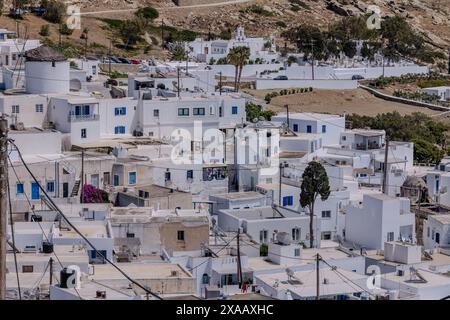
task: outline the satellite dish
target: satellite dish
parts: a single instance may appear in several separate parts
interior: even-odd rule
[[[285,270],[289,278],[293,278],[295,275],[294,271],[290,268],[286,268],[286,270]]]

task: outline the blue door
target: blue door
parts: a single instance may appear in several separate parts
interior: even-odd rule
[[[40,198],[40,194],[39,185],[36,183],[32,183],[31,188],[31,196],[32,200],[39,200]]]

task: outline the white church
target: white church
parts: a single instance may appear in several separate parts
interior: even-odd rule
[[[238,27],[235,33],[234,39],[226,40],[221,39],[217,40],[212,40],[206,41],[201,38],[197,38],[196,40],[186,44],[186,49],[190,56],[192,58],[200,62],[209,62],[212,58],[216,61],[227,56],[231,48],[241,46],[246,46],[250,48],[250,60],[263,59],[266,63],[279,58],[276,48],[274,37],[265,38],[261,37],[257,38],[247,37],[245,34],[245,29],[242,27]]]

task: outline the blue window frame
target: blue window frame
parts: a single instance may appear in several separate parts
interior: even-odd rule
[[[113,182],[114,186],[119,186],[119,175],[114,175],[113,178]]]
[[[83,114],[85,115],[89,115],[90,113],[90,106],[88,105],[84,105],[83,108],[84,113]]]
[[[306,129],[307,133],[312,133],[312,126],[311,125],[307,125],[307,131]]]
[[[126,115],[126,107],[116,107],[114,110],[114,112],[115,116],[124,115]]]
[[[24,192],[24,184],[22,183],[17,183],[16,186],[16,194],[23,194]]]
[[[326,125],[322,125],[322,133],[326,133]]]
[[[232,106],[232,114],[238,114],[238,107],[236,106]]]
[[[287,196],[283,197],[283,206],[292,206],[293,204],[293,196]]]
[[[75,106],[75,115],[79,116],[80,114],[81,116],[81,106],[77,106],[79,105]]]
[[[129,184],[132,185],[136,184],[136,172],[129,172]]]
[[[125,131],[125,126],[115,126],[114,131],[115,134],[125,134],[126,130]]]
[[[32,200],[36,200],[40,199],[40,189],[38,184],[36,183],[32,183],[31,186],[31,198]]]
[[[46,187],[47,192],[54,192],[55,190],[55,185],[54,181],[48,181]]]
[[[298,124],[293,124],[293,130],[294,132],[298,132]]]

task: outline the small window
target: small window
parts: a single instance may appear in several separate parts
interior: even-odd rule
[[[294,251],[294,255],[295,257],[299,257],[300,256],[300,252],[301,252],[300,248],[296,248]]]
[[[326,125],[322,125],[322,133],[326,133],[327,129],[326,131]]]
[[[165,180],[166,182],[171,180],[171,173],[169,172],[165,172]]]
[[[178,116],[189,116],[189,108],[178,108]]]
[[[125,134],[125,126],[115,126],[114,131],[115,134]]]
[[[48,181],[47,183],[46,190],[47,188],[47,192],[54,192],[55,190],[55,185],[54,181]]]
[[[292,229],[292,240],[295,241],[299,241],[300,239],[300,228],[297,227]]]
[[[287,197],[283,197],[283,206],[292,206],[293,204],[293,196],[285,196]]]
[[[126,107],[118,107],[116,108],[115,109],[115,116],[126,115]]]
[[[193,115],[199,116],[200,114],[201,116],[205,115],[205,108],[193,108]]]
[[[18,105],[12,105],[12,113],[20,113],[20,106]]]
[[[312,133],[312,126],[311,125],[307,125],[306,129],[307,133]]]
[[[23,265],[22,268],[22,272],[25,273],[33,273],[33,265]]]
[[[159,109],[154,109],[153,112],[154,117],[159,117]]]
[[[293,124],[293,130],[294,132],[298,132],[298,124]]]
[[[136,184],[136,172],[129,172],[129,184],[132,185]]]
[[[342,136],[342,141],[346,141],[346,136]]]
[[[326,211],[322,211],[322,218],[331,218],[331,211],[329,210],[324,210]]]
[[[177,240],[180,241],[184,241],[185,239],[185,233],[182,229],[181,231],[177,231]]]
[[[232,113],[233,115],[238,114],[238,107],[236,106],[232,106]]]
[[[52,67],[56,67],[56,62],[54,61],[52,61]]]
[[[428,226],[427,231],[427,236],[429,239],[430,235],[430,229]]]
[[[23,194],[24,192],[24,184],[22,183],[17,183],[16,186],[16,194]]]
[[[43,113],[43,104],[36,104],[35,107],[36,112],[39,113]]]
[[[81,138],[87,138],[87,129],[83,128],[82,130],[81,128]]]
[[[193,170],[188,170],[187,173],[187,179],[193,179]]]
[[[387,241],[389,242],[394,241],[394,232],[388,232],[387,235]]]
[[[321,240],[331,240],[331,232],[322,232],[321,236]]]

